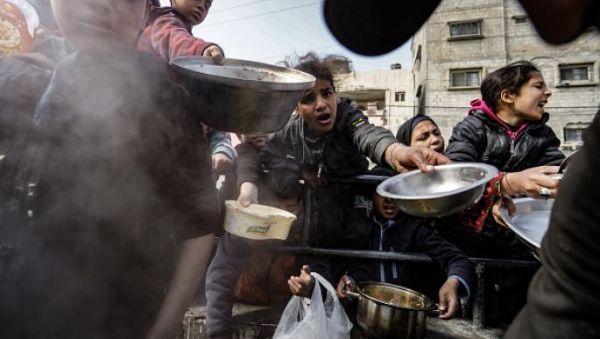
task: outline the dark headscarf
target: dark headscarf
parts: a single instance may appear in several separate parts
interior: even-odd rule
[[[429,117],[424,115],[418,115],[411,118],[402,124],[399,128],[396,135],[396,139],[401,143],[409,147],[411,142],[412,133],[414,129],[420,122],[425,121],[431,121],[437,128],[437,124]]]

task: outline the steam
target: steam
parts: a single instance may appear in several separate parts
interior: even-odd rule
[[[105,58],[79,53],[69,56],[60,63],[48,88],[49,73],[39,68],[19,75],[25,81],[1,87],[0,96],[0,196],[2,205],[0,215],[0,337],[79,338],[106,338],[107,332],[114,338],[141,337],[148,329],[157,312],[179,251],[177,238],[184,235],[173,230],[197,221],[204,211],[215,211],[216,201],[204,201],[203,181],[197,176],[204,174],[212,181],[211,172],[200,173],[198,161],[207,160],[206,169],[211,169],[205,147],[198,147],[200,137],[189,136],[192,129],[202,134],[199,122],[182,114],[172,88],[165,88],[166,65],[138,58],[132,53]],[[103,46],[100,38],[92,43],[108,51],[113,45]]]

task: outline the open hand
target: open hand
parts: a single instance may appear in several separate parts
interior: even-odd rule
[[[384,156],[387,163],[398,172],[404,172],[412,169],[417,168],[425,172],[431,172],[433,169],[433,165],[437,165],[446,164],[450,162],[448,158],[437,152],[425,147],[410,147],[396,143],[389,146],[385,151]]]

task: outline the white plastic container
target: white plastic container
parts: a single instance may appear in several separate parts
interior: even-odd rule
[[[274,239],[278,239],[283,240],[287,239],[290,229],[296,219],[295,215],[286,211],[265,205],[253,204],[247,207],[243,207],[233,200],[227,200],[225,203],[226,209],[224,227],[227,232],[240,237],[257,240]]]

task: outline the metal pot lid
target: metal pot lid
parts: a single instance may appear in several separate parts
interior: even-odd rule
[[[313,87],[316,80],[314,76],[297,70],[252,61],[232,59],[225,59],[223,65],[217,65],[212,58],[206,57],[192,56],[190,57],[177,57],[172,60],[172,65],[179,71],[185,75],[219,84],[237,87],[250,88],[267,91],[271,90],[284,91],[296,91],[309,89]]]

